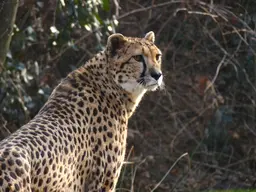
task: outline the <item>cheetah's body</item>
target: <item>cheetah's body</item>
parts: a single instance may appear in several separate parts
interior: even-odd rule
[[[109,37],[106,50],[98,54],[83,66],[69,74],[55,89],[47,102],[35,118],[0,143],[0,191],[87,191],[114,191],[115,186],[123,163],[125,153],[128,119],[134,111],[143,94],[149,89],[156,89],[161,83],[162,79],[160,71],[160,59],[154,59],[160,52],[154,44],[154,35],[151,31],[144,39],[124,37],[120,34],[115,34]]]

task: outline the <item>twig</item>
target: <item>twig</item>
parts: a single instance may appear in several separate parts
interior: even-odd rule
[[[175,136],[174,134],[174,137],[171,142],[170,147],[171,147],[171,151],[173,151],[174,145],[176,140],[180,134],[184,131],[186,131],[188,126],[193,123],[207,111],[211,106],[209,106],[203,110],[202,110],[197,114],[198,115],[194,117],[181,128]],[[198,145],[201,143],[195,139],[196,138],[191,135],[189,135],[197,144]],[[189,133],[188,130],[187,132]],[[192,107],[191,109],[193,109]]]
[[[224,63],[226,59],[226,56],[228,55],[225,54],[218,66],[216,70],[216,71],[215,75],[213,79],[207,86],[204,91],[206,93],[210,87],[212,87],[218,76],[220,69]]]
[[[164,180],[173,168],[180,160],[182,158],[188,155],[187,151],[186,153],[182,154],[174,163],[166,173],[164,176],[157,184],[150,192],[151,192],[155,191]]]
[[[79,43],[84,39],[88,37],[100,29],[102,27],[100,27],[95,30],[84,35],[74,42],[74,46],[75,45]],[[54,61],[58,58],[69,49],[72,47],[70,46],[66,46],[62,51],[61,50],[59,54],[58,54],[49,61],[50,63]]]
[[[225,167],[227,166],[223,167],[217,165],[206,163],[201,161],[191,160],[193,164],[196,164],[197,165],[211,168],[224,171],[234,174],[241,174],[241,172],[237,171],[234,169],[227,168]],[[247,174],[243,174],[246,176],[249,177],[252,175]]]
[[[243,32],[248,33],[254,35],[256,35],[256,32],[251,30],[245,29],[236,29],[234,30],[225,32],[224,34],[223,32],[224,37],[225,35],[229,35],[235,33]]]
[[[119,16],[119,8],[120,10],[119,2],[117,0],[113,0],[115,7],[115,16]]]
[[[245,76],[247,81],[251,86],[253,88],[254,92],[256,92],[256,88],[251,81],[248,74],[247,73],[245,69],[242,69],[243,72]]]
[[[217,18],[219,16],[217,15],[216,15],[204,12],[196,11],[190,11],[186,8],[180,8],[176,9],[176,10],[173,15],[176,16],[176,14],[180,11],[185,11],[189,14],[195,14],[200,15],[209,16],[213,18]]]
[[[138,168],[141,164],[145,163],[145,162],[147,159],[147,157],[145,158],[136,166],[132,177],[131,186],[130,192],[134,192],[134,184],[136,173]]]
[[[123,179],[126,171],[126,166],[122,166],[125,168],[122,169],[122,173],[120,175],[120,179],[121,177],[120,181],[122,182],[125,180]],[[132,146],[131,149],[130,149],[128,154],[126,158],[128,160],[131,156],[134,149],[134,146]],[[134,164],[134,162],[126,161],[125,162],[124,160],[123,165],[129,165]],[[122,184],[121,182],[119,186],[122,186]],[[116,191],[118,190],[117,188]]]
[[[181,3],[185,1],[181,0],[173,0],[171,1],[170,1],[158,4],[153,5],[143,8],[136,9],[126,13],[118,17],[118,19],[121,19],[133,14],[140,12],[142,12],[150,10],[154,8],[156,8],[166,6],[170,4]]]

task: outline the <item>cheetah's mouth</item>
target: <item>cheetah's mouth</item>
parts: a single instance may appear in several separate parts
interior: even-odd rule
[[[162,77],[161,77],[157,80],[156,80],[153,78],[149,76],[143,76],[145,77],[141,77],[137,82],[147,90],[152,91],[154,91],[159,88],[161,89],[163,86]]]
[[[159,88],[159,85],[157,84],[151,84],[153,85],[149,85],[145,87],[147,90],[154,91],[158,88]]]

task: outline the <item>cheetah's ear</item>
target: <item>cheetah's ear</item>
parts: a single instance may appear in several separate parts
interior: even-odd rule
[[[124,36],[122,34],[118,33],[114,34],[113,34],[108,37],[107,43],[107,47],[111,54],[111,56],[115,56],[117,52],[117,50],[121,49],[124,45],[126,40]]]
[[[151,31],[147,33],[144,38],[153,43],[155,42],[155,35],[153,31]]]

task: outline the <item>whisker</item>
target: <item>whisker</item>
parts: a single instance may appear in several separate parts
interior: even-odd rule
[[[139,81],[136,85],[135,89],[136,89],[141,86],[142,86],[141,82]]]

